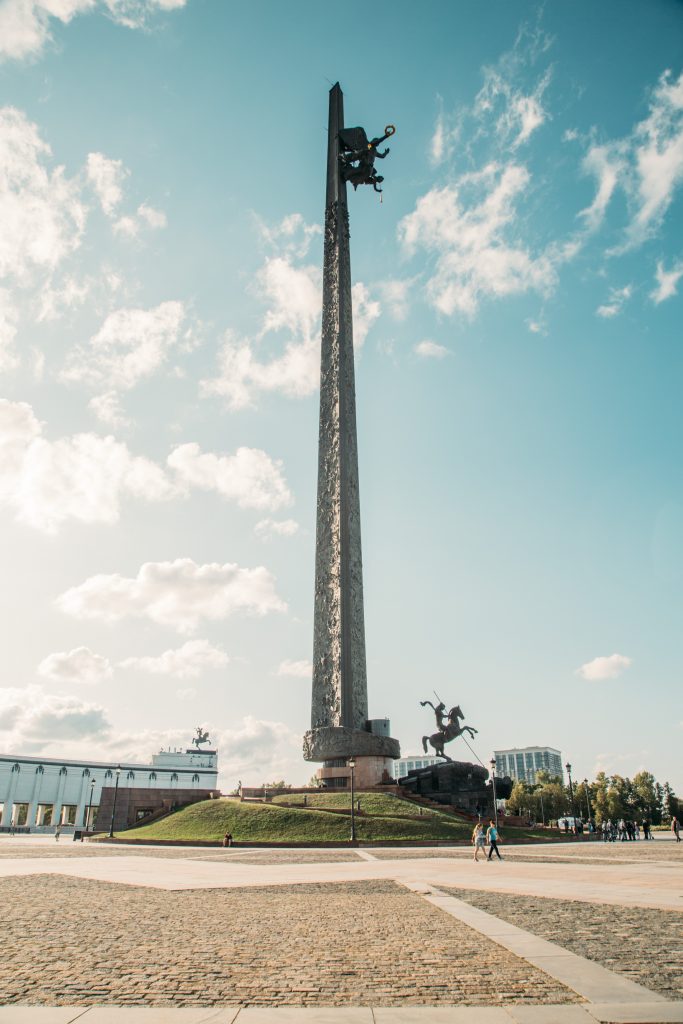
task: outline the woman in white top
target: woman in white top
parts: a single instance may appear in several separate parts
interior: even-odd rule
[[[478,854],[480,849],[484,854],[484,860],[486,857],[485,850],[486,836],[482,825],[480,821],[475,827],[472,834],[472,842],[474,846],[474,860],[478,861]]]

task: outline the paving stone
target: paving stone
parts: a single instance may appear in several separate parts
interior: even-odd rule
[[[362,1007],[333,1008],[284,1008],[272,1009],[250,1008],[242,1010],[237,1019],[236,1024],[373,1024],[373,1014],[371,1009]]]
[[[508,1007],[506,1011],[515,1024],[591,1024],[595,1019],[584,1006],[520,1006],[518,1007]]]
[[[70,1024],[84,1013],[84,1007],[46,1007],[8,1006],[0,1006],[0,1024]]]
[[[469,890],[450,889],[455,897],[496,916],[500,920],[513,924],[592,961],[669,999],[683,999],[683,913],[676,911],[636,908]]]
[[[671,1002],[634,1006],[630,1004],[618,1004],[591,1006],[590,1012],[594,1019],[605,1024],[681,1024],[683,1020],[683,1002]]]
[[[3,921],[4,954],[0,961],[0,1002],[22,1004],[186,1007],[239,1006],[312,1006],[491,1005],[577,1002],[574,992],[393,882],[379,881],[271,886],[262,888],[166,891],[48,874],[0,879],[0,901],[12,910]]]
[[[510,1018],[505,1009],[494,1007],[469,1007],[422,1007],[387,1009],[374,1008],[374,1015],[375,1024],[510,1024]]]

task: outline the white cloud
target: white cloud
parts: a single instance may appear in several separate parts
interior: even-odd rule
[[[578,216],[583,218],[589,231],[596,230],[603,221],[607,208],[617,186],[625,165],[623,157],[619,152],[619,147],[612,145],[592,145],[581,164],[584,173],[593,175],[597,180],[598,185],[596,194],[590,206],[581,211]]]
[[[93,152],[88,154],[86,166],[87,177],[101,205],[103,212],[108,216],[112,216],[123,197],[123,183],[130,173],[123,165],[122,161],[110,158],[99,152]]]
[[[254,532],[259,539],[267,540],[275,536],[292,536],[298,532],[299,528],[299,524],[293,519],[279,520],[275,520],[268,518],[258,521],[254,528]]]
[[[120,667],[127,669],[134,669],[153,674],[174,676],[180,678],[195,678],[205,671],[226,666],[231,658],[221,649],[211,645],[206,639],[189,640],[179,648],[168,650],[157,656],[130,657],[120,663]]]
[[[448,355],[449,351],[446,347],[427,339],[421,341],[414,346],[414,350],[416,354],[423,358],[441,359]]]
[[[142,565],[136,577],[130,578],[117,574],[92,576],[80,585],[69,589],[56,600],[61,611],[80,619],[93,619],[113,623],[129,617],[145,619],[186,632],[193,632],[203,620],[213,621],[222,620],[238,612],[262,616],[272,611],[285,611],[286,605],[275,591],[275,579],[266,568],[244,569],[235,564],[213,564],[198,565],[189,558],[180,558],[170,562],[150,562]]]
[[[114,523],[119,520],[121,499],[131,496],[153,501],[168,499],[176,493],[162,470],[147,458],[132,455],[126,446],[113,438],[84,433],[51,442],[42,436],[42,427],[29,404],[0,399],[0,501],[14,510],[17,520],[49,533],[55,533],[64,522],[72,520],[84,523]]]
[[[200,489],[214,491],[228,500],[235,501],[240,507],[264,510],[273,510],[292,503],[292,497],[283,475],[281,461],[272,459],[263,450],[241,447],[232,455],[219,455],[202,452],[196,443],[187,443],[176,448],[169,456],[167,462],[182,483]]]
[[[298,265],[295,260],[307,251],[310,240],[317,232],[317,226],[305,224],[300,214],[291,214],[272,229],[259,223],[260,232],[268,243],[284,252],[268,258],[255,276],[251,290],[266,306],[261,326],[254,340],[237,337],[233,331],[227,331],[218,358],[217,375],[201,381],[201,394],[224,396],[230,409],[236,410],[255,406],[258,392],[276,392],[292,397],[304,397],[315,392],[319,382],[321,297],[321,271],[316,265]],[[379,302],[371,298],[366,286],[359,281],[351,288],[354,311],[354,346],[357,351],[361,348],[370,328],[382,311]],[[276,335],[284,334],[284,346],[278,354],[261,356],[259,350]]]
[[[41,139],[36,125],[29,121],[24,113],[12,107],[0,108],[0,239],[0,277],[10,277],[20,284],[25,284],[34,270],[52,271],[57,264],[80,245],[86,218],[85,207],[81,199],[79,181],[66,179],[63,167],[48,169],[47,162],[51,155],[50,147]]]
[[[156,229],[160,229],[167,226],[167,218],[165,213],[152,207],[145,203],[138,205],[137,216],[151,228]]]
[[[59,318],[66,312],[75,309],[83,304],[91,291],[93,283],[91,279],[85,278],[80,280],[70,276],[64,276],[55,287],[51,281],[42,286],[38,298],[38,309],[37,318],[38,322],[53,321]]]
[[[529,318],[525,322],[530,332],[544,336],[546,336],[548,332],[546,323],[542,318],[538,319]]]
[[[495,131],[500,143],[507,145],[514,150],[526,142],[531,136],[546,120],[548,116],[542,102],[543,94],[548,86],[551,75],[549,70],[541,77],[531,93],[526,93],[515,86],[513,80],[518,72],[518,61],[512,66],[510,60],[504,57],[501,67],[484,69],[484,84],[476,98],[474,106],[474,116],[480,120],[494,119]]]
[[[367,286],[360,281],[352,286],[353,326],[354,352],[358,353],[364,344],[370,329],[381,313],[381,306],[379,301],[371,299]]]
[[[400,322],[406,319],[409,311],[409,295],[411,288],[415,285],[416,277],[404,279],[391,279],[377,283],[377,288],[381,296],[386,312],[395,320]]]
[[[135,215],[126,215],[115,221],[113,226],[115,233],[134,238],[139,234],[141,227],[156,229],[166,228],[167,218],[164,212],[143,203],[139,205]]]
[[[255,392],[279,392],[291,397],[303,397],[313,392],[317,386],[319,374],[319,343],[315,338],[302,342],[290,342],[286,344],[283,354],[268,361],[261,361],[255,356],[253,346],[247,339],[237,339],[232,331],[227,331],[218,357],[217,376],[201,381],[201,392],[205,395],[217,395],[225,398],[229,408],[236,411],[255,405]]]
[[[591,146],[583,163],[584,170],[595,175],[598,181],[598,190],[592,204],[581,213],[590,229],[598,227],[604,218],[609,202],[618,186],[625,191],[629,209],[629,221],[626,227],[626,243],[617,252],[640,244],[658,229],[683,178],[683,72],[674,80],[668,69],[661,76],[652,93],[647,117],[635,125],[631,133],[623,138]]]
[[[446,129],[444,121],[443,111],[438,112],[430,145],[430,158],[433,165],[437,165],[443,161],[446,151]]]
[[[61,375],[64,380],[83,382],[93,385],[105,384],[110,388],[125,390],[133,388],[139,381],[152,374],[163,365],[171,351],[189,343],[188,332],[182,333],[187,311],[181,301],[167,301],[151,309],[120,309],[109,314],[98,332],[90,339],[88,347],[80,346],[73,350]]]
[[[12,300],[10,290],[0,287],[0,372],[12,369],[19,363],[14,347],[14,342],[17,334],[18,312]]]
[[[632,296],[632,285],[627,285],[621,288],[611,288],[608,301],[607,303],[599,306],[596,311],[597,315],[603,318],[612,318],[618,315],[621,311],[626,301]]]
[[[295,213],[285,216],[280,222],[271,227],[257,217],[257,222],[262,239],[269,245],[275,248],[281,253],[290,258],[303,259],[307,254],[314,239],[322,235],[322,227],[318,224],[307,224],[301,214]]]
[[[577,674],[590,681],[597,681],[619,677],[624,670],[630,667],[632,663],[632,658],[615,653],[609,656],[600,656],[595,658],[591,661],[582,665],[577,671]]]
[[[498,298],[531,290],[547,292],[555,285],[556,273],[553,258],[547,253],[535,258],[512,238],[516,203],[527,189],[530,177],[526,168],[517,164],[501,165],[492,162],[480,172],[464,175],[455,184],[433,189],[418,200],[415,210],[399,223],[399,237],[408,255],[422,248],[436,256],[435,271],[428,282],[427,293],[432,303],[443,315],[458,313],[473,317],[484,298]]]
[[[55,652],[46,657],[39,665],[37,669],[38,674],[54,682],[84,684],[96,684],[110,679],[113,674],[112,666],[108,659],[92,652],[89,648],[81,646],[68,652]]]
[[[650,293],[650,297],[656,305],[677,294],[677,288],[678,282],[683,275],[683,261],[675,263],[669,271],[666,271],[662,261],[658,261],[656,269],[656,277],[657,285],[655,289]]]
[[[183,7],[187,0],[30,0],[3,0],[0,4],[0,59],[23,59],[39,55],[52,38],[51,34],[52,20],[68,24],[74,16],[98,10],[108,13],[114,20],[131,28],[143,27],[154,11],[169,11]]]
[[[88,403],[88,407],[100,421],[111,427],[116,428],[126,427],[130,425],[130,421],[125,415],[120,405],[120,400],[118,394],[113,391],[109,391],[94,397]]]
[[[4,733],[2,744],[3,748],[20,750],[54,741],[58,745],[66,741],[100,738],[106,736],[110,729],[105,710],[100,706],[72,696],[46,694],[40,686],[30,686],[22,689],[14,688],[0,688],[0,734]]]
[[[279,665],[276,674],[279,676],[287,676],[310,679],[312,676],[312,663],[307,660],[284,660]]]

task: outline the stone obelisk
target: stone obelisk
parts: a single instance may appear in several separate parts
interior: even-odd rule
[[[333,762],[317,773],[324,780],[345,775],[338,769],[354,756],[359,785],[380,781],[392,758],[400,757],[398,742],[389,737],[385,720],[368,721],[368,711],[356,419],[349,229],[346,184],[340,169],[338,132],[343,128],[343,95],[337,83],[330,92],[324,253],[318,476],[311,730],[304,736],[304,757],[311,761]]]

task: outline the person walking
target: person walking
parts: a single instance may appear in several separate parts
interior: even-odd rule
[[[486,833],[486,838],[489,844],[488,860],[491,861],[493,852],[495,852],[499,860],[502,860],[497,844],[499,837],[498,831],[493,820],[492,819]]]
[[[59,825],[58,824],[55,830],[55,841],[58,842],[60,838],[61,832],[61,826]]]
[[[474,828],[472,835],[472,842],[474,846],[474,862],[478,861],[478,854],[481,849],[484,853],[484,859],[486,857],[485,849],[486,837],[483,826],[479,821]]]
[[[681,842],[680,833],[680,824],[677,817],[673,817],[671,823],[671,830],[674,834],[677,842]]]

